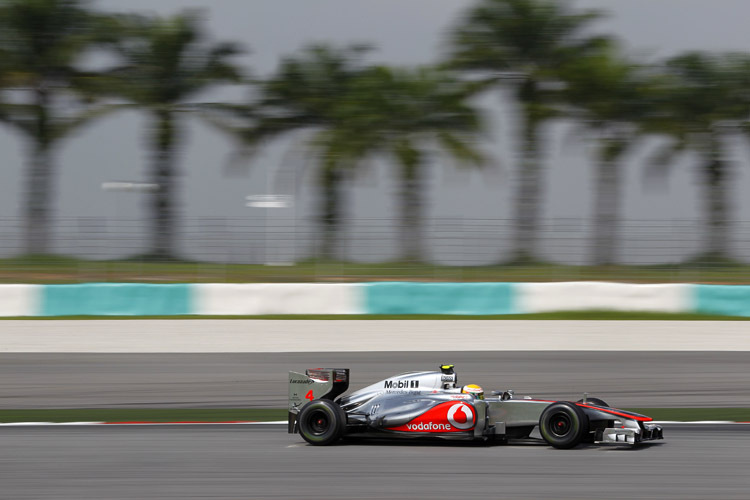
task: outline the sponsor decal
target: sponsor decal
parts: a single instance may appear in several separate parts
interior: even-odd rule
[[[455,374],[451,374],[453,375],[442,375],[441,378],[441,382],[454,382],[456,378]]]
[[[474,428],[476,417],[474,410],[472,406],[464,402],[448,401],[437,405],[431,408],[418,417],[403,425],[395,427],[388,428],[389,430],[407,432],[424,432],[431,433],[462,432],[470,430]]]
[[[314,382],[313,380],[309,379],[305,380],[290,380],[289,383],[292,384],[313,384]]]
[[[418,431],[451,431],[451,425],[446,423],[437,423],[429,422],[425,423],[421,422],[417,424],[406,424],[406,426],[409,430]]]
[[[462,430],[468,430],[474,426],[474,416],[473,409],[464,403],[458,403],[451,406],[447,414],[448,421],[454,426]]]
[[[384,389],[415,389],[419,387],[419,380],[397,380],[399,381],[386,380],[384,383]]]

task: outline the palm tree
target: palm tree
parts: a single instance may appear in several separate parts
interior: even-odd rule
[[[288,136],[295,133],[302,133],[313,154],[316,170],[317,182],[321,188],[321,203],[320,216],[323,233],[321,240],[320,255],[326,259],[334,259],[337,254],[339,233],[344,205],[342,187],[348,172],[357,162],[337,155],[334,149],[341,150],[345,145],[339,144],[334,147],[327,139],[332,130],[345,130],[350,117],[344,111],[343,103],[349,102],[354,85],[369,68],[362,63],[364,53],[369,49],[361,44],[340,48],[323,45],[314,45],[303,49],[300,53],[283,58],[278,69],[269,79],[257,82],[258,100],[248,106],[231,108],[228,123],[226,117],[215,117],[222,128],[235,134],[242,142],[245,147],[254,148],[266,142]]]
[[[24,137],[27,146],[28,162],[24,183],[24,240],[26,254],[46,254],[50,252],[51,221],[54,204],[54,182],[57,171],[55,156],[61,142],[82,126],[111,109],[107,106],[99,106],[86,97],[86,87],[99,76],[92,71],[84,71],[81,61],[88,51],[104,40],[102,26],[107,19],[87,9],[88,3],[82,0],[3,0],[0,4],[0,58],[4,77],[0,77],[0,92],[4,87],[6,96],[0,95],[0,122],[12,128]]]
[[[726,156],[726,141],[728,136],[740,133],[748,117],[748,91],[743,78],[747,78],[746,68],[750,67],[749,58],[743,54],[713,54],[702,52],[689,52],[670,59],[665,62],[663,70],[670,79],[658,102],[659,115],[652,125],[653,130],[666,134],[671,138],[670,142],[654,156],[654,167],[661,170],[669,166],[677,154],[691,152],[697,156],[706,212],[707,230],[702,259],[710,262],[729,258],[729,241],[731,168]]]
[[[158,187],[151,193],[151,247],[147,257],[157,259],[170,259],[175,257],[176,211],[176,178],[179,173],[178,154],[183,139],[182,116],[208,106],[193,100],[203,92],[218,85],[239,82],[241,78],[239,69],[230,59],[242,51],[236,44],[227,42],[213,43],[201,25],[201,18],[196,11],[186,11],[168,18],[131,16],[122,18],[114,45],[121,64],[109,72],[98,90],[104,94],[120,98],[145,111],[151,121],[147,140],[151,155],[149,173],[151,182]]]
[[[459,162],[472,165],[481,165],[485,160],[474,144],[482,127],[477,111],[466,100],[476,92],[475,86],[462,83],[445,73],[426,68],[407,70],[378,67],[360,79],[353,92],[337,108],[348,118],[342,121],[344,128],[333,130],[326,143],[337,158],[347,158],[352,161],[376,154],[384,154],[392,157],[399,169],[399,238],[401,245],[401,261],[418,261],[422,259],[422,218],[424,209],[425,171],[434,150],[447,153]]]
[[[648,121],[654,110],[654,101],[660,78],[645,67],[634,64],[612,50],[604,50],[599,53],[571,61],[562,68],[561,76],[565,84],[562,97],[571,105],[570,115],[583,126],[586,135],[596,139],[594,223],[593,250],[592,257],[595,265],[610,265],[616,262],[617,236],[620,212],[622,173],[622,159],[649,130]]]
[[[540,145],[540,130],[547,121],[559,115],[557,105],[560,96],[554,84],[559,80],[558,69],[568,61],[581,57],[591,50],[600,47],[605,40],[601,37],[588,36],[584,30],[601,15],[594,11],[573,11],[566,0],[478,0],[478,4],[466,14],[453,34],[450,65],[467,71],[489,73],[491,80],[511,87],[520,106],[522,118],[519,182],[515,203],[514,226],[514,261],[523,262],[535,259],[537,234],[542,188],[542,151]]]

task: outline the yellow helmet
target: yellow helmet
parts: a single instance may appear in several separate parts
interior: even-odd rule
[[[465,385],[462,389],[462,393],[472,394],[476,399],[484,400],[484,392],[482,388],[478,385],[474,384]]]

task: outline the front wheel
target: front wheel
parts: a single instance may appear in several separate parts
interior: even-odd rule
[[[337,404],[329,400],[322,399],[313,401],[304,406],[300,412],[298,418],[298,427],[300,435],[309,443],[313,445],[329,445],[338,441],[343,435],[346,424],[346,416],[342,408]]]
[[[574,404],[569,402],[558,402],[550,405],[545,409],[540,418],[539,427],[541,436],[550,445],[556,448],[563,449],[568,449],[577,446],[588,432],[588,421],[586,416],[582,410]]]

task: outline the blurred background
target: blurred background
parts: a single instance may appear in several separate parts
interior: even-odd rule
[[[320,490],[328,498],[400,498],[421,490],[435,498],[482,496],[601,498],[590,473],[593,460],[611,498],[748,498],[748,348],[745,322],[587,321],[640,318],[622,310],[646,311],[645,319],[706,319],[704,314],[748,316],[748,287],[619,285],[608,283],[463,285],[449,282],[618,281],[634,283],[750,283],[750,1],[736,0],[0,0],[0,285],[0,316],[25,318],[4,320],[0,329],[0,422],[23,427],[2,427],[0,498],[180,498],[313,497]],[[491,451],[509,459],[499,469],[483,448],[450,446],[451,466],[433,446],[411,448],[343,446],[330,458],[272,427],[28,426],[46,422],[192,422],[285,419],[286,370],[318,366],[350,366],[353,388],[407,370],[457,363],[463,380],[544,397],[600,396],[618,407],[661,406],[645,412],[656,419],[713,422],[707,427],[672,425],[665,445],[633,453],[569,454],[566,467],[543,446]],[[531,321],[431,321],[432,316],[548,313]],[[418,321],[318,321],[331,313],[346,318],[364,313],[387,319],[407,314]],[[122,315],[134,317],[199,316],[205,320],[107,321]],[[358,283],[344,286],[265,286],[266,282]],[[23,286],[16,283],[82,283],[76,286]],[[247,314],[267,319],[211,320]]]
[[[633,1],[458,0],[269,2],[162,0],[158,3],[142,1],[2,0],[0,12],[0,282],[145,281],[307,281],[405,279],[491,281],[605,279],[637,281],[746,282],[750,276],[750,179],[747,173],[750,132],[750,35],[743,25],[750,6],[740,0],[712,3],[691,0]]]

